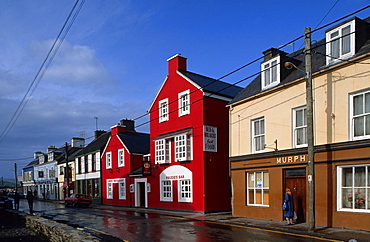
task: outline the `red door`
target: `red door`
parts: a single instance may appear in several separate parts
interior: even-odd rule
[[[296,222],[300,222],[304,223],[306,220],[306,169],[304,168],[297,168],[293,169],[288,169],[284,170],[284,190],[285,192],[285,188],[290,188],[292,195],[294,199],[294,209],[297,215],[297,219]]]

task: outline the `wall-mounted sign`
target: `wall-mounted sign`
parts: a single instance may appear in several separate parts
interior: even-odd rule
[[[204,126],[204,151],[213,152],[217,152],[217,127],[208,126]]]
[[[143,175],[150,175],[151,173],[151,165],[150,161],[143,161]]]

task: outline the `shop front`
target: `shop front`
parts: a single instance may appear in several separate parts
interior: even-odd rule
[[[284,221],[282,206],[285,188],[290,188],[294,199],[295,210],[297,217],[297,223],[308,223],[308,196],[307,167],[308,157],[305,148],[300,148],[234,157],[230,157],[233,192],[233,215],[237,216],[279,221]],[[369,141],[353,141],[315,147],[315,216],[317,225],[331,227],[342,227],[354,229],[370,230],[370,148]]]

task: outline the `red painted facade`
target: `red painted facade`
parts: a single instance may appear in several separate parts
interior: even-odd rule
[[[132,178],[129,177],[130,173],[138,169],[142,166],[145,153],[137,153],[130,150],[129,145],[122,140],[122,136],[130,132],[135,134],[129,136],[135,136],[136,133],[141,136],[146,134],[137,133],[133,130],[128,130],[122,123],[111,127],[111,135],[107,143],[101,158],[102,170],[101,168],[102,180],[102,203],[105,204],[127,206],[134,206],[134,194],[130,192],[130,184],[132,184]],[[110,158],[110,162],[106,161]]]
[[[168,60],[168,75],[149,109],[150,117],[150,150],[152,170],[152,176],[147,179],[150,189],[147,194],[147,207],[162,209],[187,210],[203,212],[224,211],[231,209],[231,196],[228,151],[229,144],[228,125],[228,111],[226,107],[228,100],[217,95],[212,95],[208,97],[203,88],[184,74],[186,70],[186,58],[178,55]],[[190,151],[182,161],[176,161],[176,143],[179,136],[186,137],[186,152]],[[188,92],[188,113],[184,115],[180,114],[179,105],[179,94]],[[217,140],[217,152],[205,151],[205,136],[211,136],[209,143],[213,145]],[[160,106],[162,100],[167,100],[168,121],[163,121],[160,117],[163,110]],[[163,140],[162,152],[166,161],[159,162],[156,158],[161,151],[160,145]],[[206,127],[210,132],[205,133]],[[201,78],[207,78],[198,75]]]

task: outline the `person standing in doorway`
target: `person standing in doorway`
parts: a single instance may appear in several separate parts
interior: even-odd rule
[[[292,195],[291,194],[291,190],[288,188],[286,188],[286,192],[284,197],[286,204],[287,205],[285,210],[284,211],[284,217],[286,218],[287,224],[287,225],[291,225],[293,224],[294,210],[294,200]]]
[[[28,202],[30,214],[33,214],[33,202],[34,198],[32,192],[30,191],[27,192],[27,196],[26,198]]]

